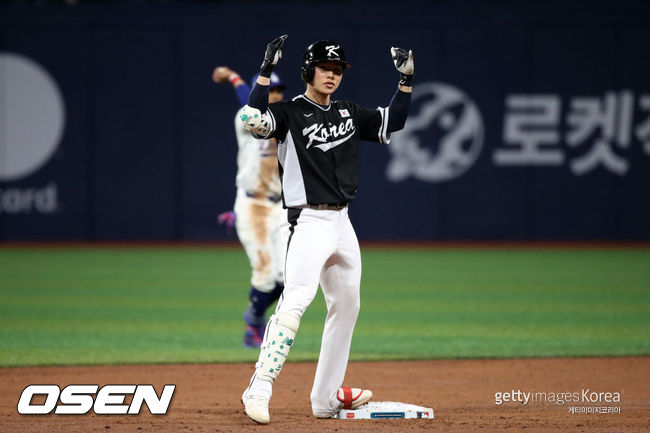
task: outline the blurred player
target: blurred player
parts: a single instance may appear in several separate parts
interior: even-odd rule
[[[242,397],[247,416],[260,423],[268,423],[270,419],[268,409],[273,383],[280,372],[296,336],[301,317],[314,298],[320,282],[328,311],[323,332],[322,343],[311,396],[312,413],[318,418],[329,418],[343,407],[355,409],[372,399],[372,391],[341,386],[345,376],[353,332],[360,306],[361,256],[357,238],[349,219],[347,206],[355,197],[358,181],[358,159],[361,140],[388,143],[391,132],[403,129],[410,105],[414,64],[412,52],[397,48],[391,48],[392,59],[401,75],[398,87],[388,107],[369,109],[349,101],[332,101],[331,96],[340,85],[344,70],[349,67],[343,48],[335,41],[319,41],[309,46],[303,56],[301,72],[307,91],[293,99],[269,105],[267,96],[274,66],[280,58],[285,35],[268,44],[257,82],[241,115],[241,119],[256,136],[277,139],[283,202],[287,209],[282,224],[282,234],[286,247],[285,270],[285,288],[274,315],[270,318],[254,374]]]
[[[266,326],[265,312],[278,299],[284,288],[283,281],[284,247],[281,243],[279,228],[283,214],[281,202],[281,188],[277,165],[277,141],[273,139],[255,139],[239,120],[241,108],[235,118],[235,127],[238,147],[236,187],[237,191],[234,207],[234,213],[228,212],[219,215],[219,222],[235,226],[238,237],[245,249],[252,268],[251,285],[248,308],[244,314],[246,329],[244,335],[244,346],[254,348],[260,347]],[[214,69],[212,77],[215,83],[231,82],[242,106],[247,103],[251,88],[237,73],[226,66],[221,66]],[[286,87],[276,74],[272,75],[268,98],[269,103],[281,101]]]

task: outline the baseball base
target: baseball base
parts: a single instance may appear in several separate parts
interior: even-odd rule
[[[341,419],[410,419],[421,418],[434,419],[434,414],[433,409],[405,403],[388,401],[384,402],[370,402],[354,410],[342,409],[332,418]]]

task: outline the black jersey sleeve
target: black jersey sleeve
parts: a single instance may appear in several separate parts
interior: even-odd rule
[[[354,114],[355,122],[358,126],[360,131],[360,139],[368,141],[373,141],[386,144],[390,141],[390,134],[387,130],[388,124],[388,108],[382,107],[378,107],[375,109],[370,109],[354,103],[349,103]]]
[[[258,138],[265,139],[274,138],[281,142],[286,138],[288,128],[287,101],[283,101],[275,103],[269,105],[266,112],[264,115],[267,119],[269,123],[269,133],[264,136],[261,136],[257,134],[252,134]]]

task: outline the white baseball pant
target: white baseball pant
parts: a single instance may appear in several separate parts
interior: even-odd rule
[[[270,292],[275,288],[276,282],[283,282],[284,253],[287,243],[283,243],[280,233],[280,223],[286,213],[282,208],[282,204],[273,202],[265,198],[256,198],[248,197],[243,189],[238,189],[234,207],[236,217],[235,224],[237,235],[245,250],[252,268],[251,286],[262,292]]]
[[[340,403],[336,396],[338,389],[343,383],[348,361],[352,337],[360,306],[361,258],[358,240],[348,216],[348,208],[338,210],[324,210],[302,209],[296,221],[288,222],[295,210],[287,209],[288,217],[282,221],[281,233],[287,247],[285,266],[285,288],[275,313],[287,313],[300,318],[315,297],[320,282],[328,311],[324,326],[320,354],[311,395],[312,410],[315,416],[328,416],[339,409]]]

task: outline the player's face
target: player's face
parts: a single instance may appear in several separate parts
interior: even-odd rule
[[[269,96],[268,100],[269,104],[277,102],[282,101],[284,97],[282,89],[278,87],[271,87],[269,91]]]
[[[321,63],[315,66],[315,71],[314,78],[311,84],[319,93],[326,94],[331,94],[336,91],[340,84],[342,77],[343,70],[341,64],[334,62],[328,62],[326,63]]]

